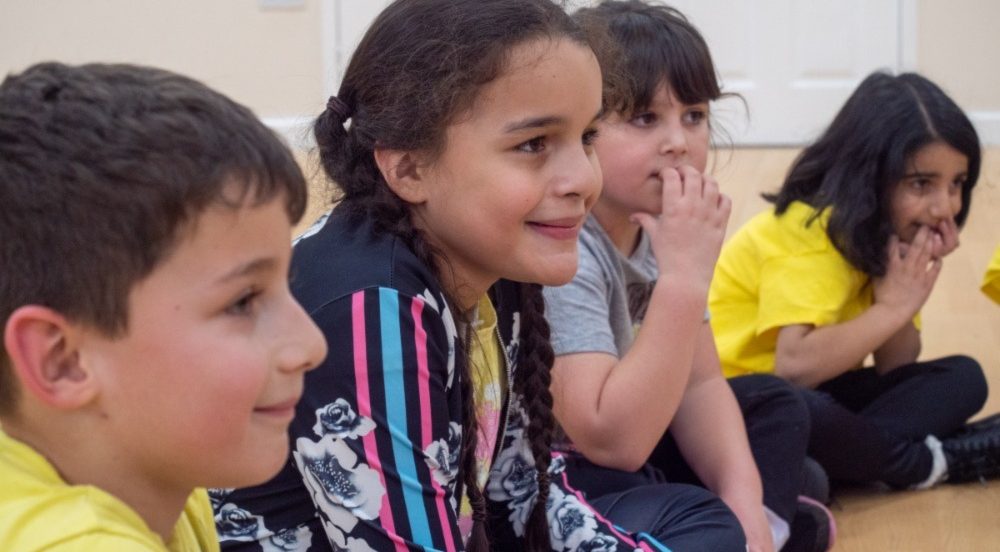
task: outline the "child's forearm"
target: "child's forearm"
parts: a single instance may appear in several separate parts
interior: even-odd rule
[[[901,366],[915,362],[920,354],[922,344],[919,330],[911,323],[907,323],[873,353],[877,373],[883,375]]]
[[[576,381],[568,381],[557,374],[554,379],[557,405],[557,415],[576,447],[593,462],[618,469],[631,470],[640,468],[663,435],[674,416],[687,386],[696,346],[702,326],[706,300],[704,291],[662,279],[654,287],[643,323],[631,348],[619,359],[610,360],[600,377],[590,371],[599,368],[568,369],[563,372]],[[560,357],[557,361],[557,371],[561,371],[560,363],[573,362],[577,359]],[[590,384],[585,384],[581,377],[590,377]]]
[[[860,365],[866,356],[882,346],[910,320],[910,316],[905,312],[876,303],[859,316],[849,321],[828,326],[815,327],[808,325],[795,325],[782,327],[778,334],[775,361],[775,374],[805,387],[814,387]]]
[[[670,429],[685,459],[705,485],[722,499],[737,517],[746,534],[750,550],[757,552],[773,551],[772,535],[764,512],[762,482],[750,448],[743,417],[731,388],[722,376],[713,343],[709,341],[708,346],[700,347],[695,359],[691,383]]]

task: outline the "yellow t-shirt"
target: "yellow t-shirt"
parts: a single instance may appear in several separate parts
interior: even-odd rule
[[[771,210],[758,214],[739,230],[723,248],[714,275],[709,294],[711,323],[724,373],[728,377],[757,373],[773,373],[777,333],[781,327],[794,324],[831,325],[854,319],[873,303],[869,276],[852,266],[836,249],[826,234],[829,210],[807,225],[816,210],[804,203],[794,201],[780,217]]]
[[[142,518],[124,503],[108,493],[94,486],[66,484],[48,461],[27,445],[8,436],[0,429],[0,550],[26,552],[46,550],[120,552],[147,551],[196,552],[219,550],[211,507],[206,490],[198,489],[189,497],[170,542],[165,544],[159,536],[150,530]]]
[[[492,463],[493,454],[501,428],[506,378],[505,365],[502,359],[499,338],[496,330],[497,324],[496,313],[488,295],[484,295],[478,303],[476,320],[473,324],[474,336],[471,341],[469,354],[471,381],[479,431],[476,450],[477,476],[480,488],[485,487]],[[467,496],[463,494],[460,512],[459,525],[463,535],[468,535],[472,527],[472,509]]]
[[[988,267],[982,285],[981,291],[1000,305],[1000,246],[998,246]]]

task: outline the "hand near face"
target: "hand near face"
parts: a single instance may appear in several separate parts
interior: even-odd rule
[[[935,250],[941,251],[944,247],[944,239],[938,236],[927,227],[921,227],[914,239],[909,245],[901,243],[895,235],[890,236],[888,248],[888,260],[886,273],[883,277],[874,279],[874,302],[891,308],[908,318],[913,318],[926,301],[940,272],[942,264],[940,257],[934,255]]]
[[[957,249],[959,245],[959,229],[953,218],[948,217],[942,220],[934,229],[933,236],[940,238],[932,254],[935,259],[942,259]]]
[[[721,193],[715,180],[689,166],[683,166],[678,169],[667,168],[660,172],[663,182],[661,215],[657,217],[644,213],[634,214],[632,219],[640,224],[650,237],[661,276],[677,276],[705,286],[710,282],[724,237],[731,209],[731,201],[726,195]]]

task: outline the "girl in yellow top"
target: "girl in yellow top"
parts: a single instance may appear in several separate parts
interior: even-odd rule
[[[953,435],[985,403],[987,388],[979,363],[963,355],[917,363],[921,346],[918,314],[935,284],[944,258],[958,246],[958,231],[968,215],[971,192],[979,175],[981,155],[978,137],[967,117],[936,85],[919,75],[874,73],[861,83],[820,139],[801,153],[778,193],[765,196],[776,208],[756,216],[723,247],[708,297],[713,329],[725,374],[774,373],[797,384],[809,406],[812,422],[809,452],[835,480],[882,481],[896,487],[926,488],[946,478],[956,481],[996,475],[1000,450],[1000,427]],[[860,368],[870,353],[875,366]]]
[[[985,294],[1000,305],[1000,246],[999,244],[988,267],[981,288]]]

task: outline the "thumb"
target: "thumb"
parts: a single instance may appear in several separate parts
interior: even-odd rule
[[[639,224],[646,233],[650,235],[654,235],[657,218],[647,213],[635,213],[630,216],[630,220],[634,223]]]

